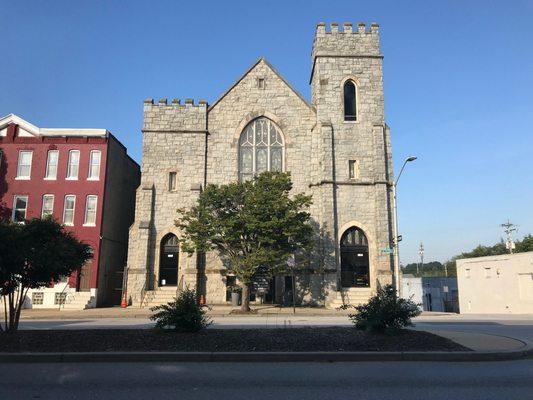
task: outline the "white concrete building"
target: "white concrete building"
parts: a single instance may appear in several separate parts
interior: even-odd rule
[[[457,279],[453,277],[416,277],[412,275],[403,275],[401,279],[402,285],[401,296],[406,299],[410,299],[419,305],[419,308],[423,311],[448,312],[459,312],[458,307],[458,300]]]
[[[460,310],[461,313],[503,313],[518,314],[533,313],[533,252],[522,253],[483,257],[457,260],[457,268]]]

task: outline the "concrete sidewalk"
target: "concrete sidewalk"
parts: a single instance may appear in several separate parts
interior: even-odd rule
[[[423,330],[449,339],[455,342],[471,349],[476,352],[510,352],[528,349],[532,347],[527,343],[521,340],[502,336],[482,333],[478,333],[455,331],[432,329],[423,329]]]
[[[35,309],[24,309],[21,315],[21,319],[76,319],[99,318],[147,318],[154,313],[147,308],[128,307],[124,309],[118,307],[98,308],[82,310]],[[254,313],[245,315],[247,317],[256,316],[275,315],[292,316],[290,315],[305,316],[346,316],[354,311],[346,310],[327,309],[323,307],[296,307],[295,314],[292,307],[282,307],[270,305],[260,305],[258,306],[252,306]],[[237,310],[240,308],[224,305],[209,306],[208,315],[213,316],[240,316],[237,314],[231,314],[232,310]],[[454,315],[450,313],[422,312],[422,316],[433,316]]]

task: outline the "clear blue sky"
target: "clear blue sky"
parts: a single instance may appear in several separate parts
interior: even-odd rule
[[[396,169],[407,155],[414,154],[420,158],[404,172],[399,186],[400,230],[404,239],[401,251],[403,264],[416,260],[419,241],[425,242],[427,260],[442,260],[480,244],[493,244],[503,235],[499,225],[508,218],[520,226],[518,236],[533,232],[533,1],[310,1],[58,1],[0,1],[1,14],[0,115],[15,113],[41,127],[81,127],[108,128],[123,142],[138,162],[141,157],[142,100],[148,97],[206,98],[211,103],[260,56],[264,56],[305,96],[309,98],[310,51],[316,22],[377,22],[381,24],[387,122],[391,127]]]

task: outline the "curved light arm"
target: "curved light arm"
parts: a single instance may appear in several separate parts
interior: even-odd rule
[[[403,164],[399,174],[397,178],[394,183],[394,186],[396,186],[406,165],[409,162],[415,161],[418,158],[414,156],[410,156],[406,158]]]

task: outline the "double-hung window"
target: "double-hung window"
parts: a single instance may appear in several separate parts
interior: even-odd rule
[[[74,225],[74,221],[75,201],[75,195],[67,195],[65,197],[63,215],[63,221],[64,225],[68,225],[70,226]]]
[[[101,151],[97,150],[94,150],[90,152],[90,157],[89,168],[88,179],[91,180],[97,180],[99,179],[100,171],[101,155]]]
[[[33,152],[31,151],[20,151],[19,154],[18,162],[17,175],[16,179],[30,179],[31,173],[32,158]]]
[[[47,160],[46,171],[45,175],[45,179],[50,179],[52,180],[57,178],[58,161],[58,157],[59,153],[58,150],[50,150],[48,151]]]
[[[67,173],[67,179],[75,180],[78,179],[79,165],[80,155],[80,151],[78,150],[72,150],[70,151],[69,152],[68,164]]]
[[[54,195],[50,194],[46,194],[43,196],[42,205],[42,209],[41,218],[44,218],[53,214],[54,202]]]
[[[22,196],[18,195],[14,197],[12,216],[13,222],[22,223],[25,221],[27,212],[28,204],[28,196]]]
[[[88,195],[86,201],[85,217],[84,221],[84,225],[90,226],[94,226],[96,223],[97,195]]]

